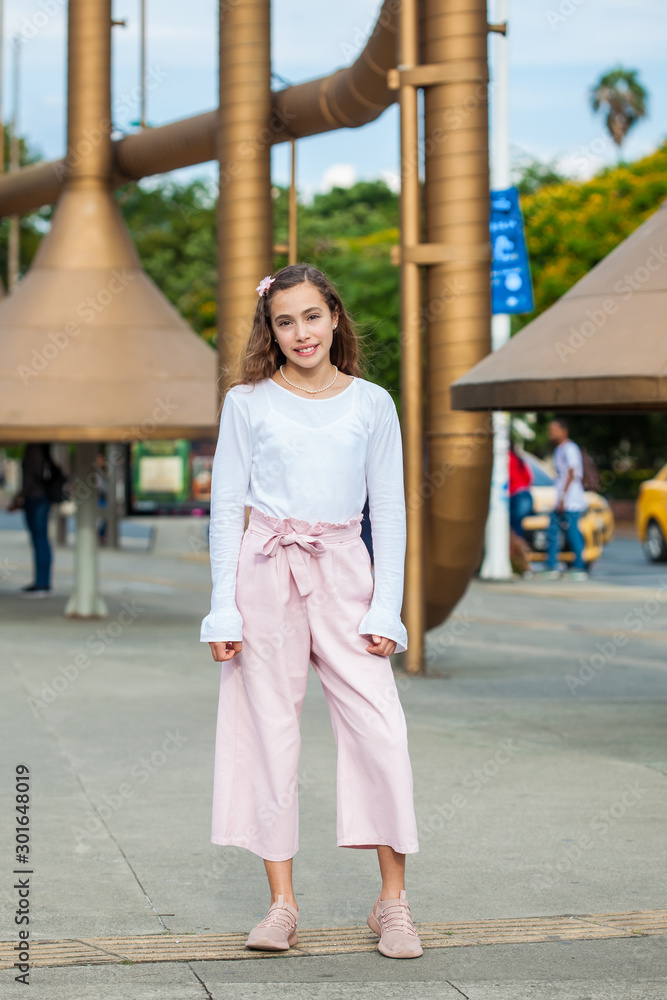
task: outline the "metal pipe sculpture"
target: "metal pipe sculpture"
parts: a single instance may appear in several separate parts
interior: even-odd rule
[[[218,347],[223,368],[233,358],[254,311],[256,278],[271,269],[270,145],[372,121],[395,100],[400,85],[426,88],[426,243],[418,242],[418,221],[412,218],[409,239],[402,238],[402,288],[416,288],[415,265],[428,267],[426,301],[416,309],[426,328],[426,467],[419,433],[406,426],[408,498],[424,508],[423,575],[428,586],[427,627],[439,624],[461,597],[478,557],[486,515],[491,464],[490,436],[481,417],[451,413],[448,400],[449,382],[489,351],[488,177],[486,83],[486,9],[482,0],[420,0],[421,66],[397,67],[397,21],[402,4],[386,0],[363,52],[349,68],[270,94],[269,0],[246,0],[239,4],[220,4],[221,84],[220,109],[111,142],[106,135],[95,151],[96,169],[78,186],[91,209],[69,214],[69,233],[57,224],[74,192],[65,186],[50,234],[44,239],[32,268],[13,296],[12,325],[0,306],[0,368],[13,370],[31,345],[23,321],[32,306],[22,288],[40,289],[32,304],[42,318],[68,317],[72,306],[64,291],[70,286],[79,302],[80,275],[45,294],[45,261],[54,272],[62,261],[75,260],[81,274],[95,260],[112,269],[118,258],[137,278],[105,308],[105,318],[114,316],[111,332],[79,339],[77,392],[69,392],[76,353],[61,352],[71,363],[55,360],[40,388],[48,397],[46,406],[35,410],[34,427],[27,420],[27,393],[14,392],[12,407],[0,396],[0,439],[28,440],[48,425],[61,440],[115,440],[127,430],[126,412],[137,426],[136,400],[145,415],[145,392],[133,392],[123,362],[128,361],[141,384],[180,392],[178,411],[140,437],[212,436],[211,399],[214,383],[207,345],[184,336],[183,323],[144,275],[109,191],[130,180],[217,158],[220,162]],[[107,97],[90,98],[90,117],[79,117],[76,131],[68,132],[68,150],[75,149],[83,128],[108,117],[108,66],[109,0],[70,0],[70,29],[77,33],[76,16],[84,17],[91,53],[84,70],[75,66],[70,77],[70,115],[76,112],[76,91],[104,78]],[[23,213],[53,201],[68,182],[71,154],[64,160],[32,166],[0,180],[0,214]],[[407,581],[416,622],[420,621],[421,577],[413,534]],[[414,390],[420,385],[422,350],[416,343],[403,374]],[[421,647],[414,639],[418,657],[409,664],[413,672],[420,667]],[[112,331],[116,351],[105,350]],[[15,344],[11,331],[21,325],[21,335]],[[122,301],[134,307],[128,312],[116,304]]]
[[[481,559],[492,467],[492,430],[484,416],[452,412],[449,396],[450,382],[490,352],[490,273],[487,66],[487,35],[486,0],[426,0],[422,7],[421,33],[424,61],[437,81],[425,89],[425,214],[427,244],[432,246],[427,273],[426,309],[427,323],[427,418],[428,472],[424,486],[425,500],[430,497],[425,556],[428,629],[440,623],[459,601]]]

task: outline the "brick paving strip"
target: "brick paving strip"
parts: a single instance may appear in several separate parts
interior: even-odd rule
[[[285,952],[262,952],[243,948],[248,933],[208,934],[168,933],[130,937],[50,940],[33,940],[30,945],[31,967],[56,967],[84,965],[236,960],[263,957],[279,958],[335,955],[376,950],[378,938],[369,930],[355,926],[323,929],[298,930],[299,943]],[[667,909],[615,913],[518,918],[440,923],[415,924],[424,949],[499,944],[520,944],[556,941],[593,940],[667,934]],[[12,968],[15,960],[14,941],[0,943],[0,969]]]

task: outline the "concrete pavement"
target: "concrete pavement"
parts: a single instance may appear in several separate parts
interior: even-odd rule
[[[213,751],[219,668],[197,636],[210,596],[209,570],[198,523],[172,546],[163,538],[154,553],[101,551],[102,587],[111,616],[100,622],[68,621],[62,614],[72,581],[72,551],[59,549],[55,558],[55,598],[23,601],[15,593],[30,577],[30,555],[22,531],[0,531],[2,650],[2,828],[4,851],[2,942],[16,942],[11,846],[14,842],[13,782],[16,764],[29,763],[32,788],[32,940],[61,942],[57,964],[30,970],[33,997],[189,998],[304,997],[468,997],[475,1000],[566,998],[666,1000],[667,959],[664,915],[651,914],[653,931],[631,930],[631,914],[665,909],[665,844],[667,567],[644,570],[643,556],[624,538],[609,549],[614,571],[585,583],[522,581],[504,584],[474,582],[452,619],[428,635],[428,677],[408,678],[395,661],[397,683],[408,722],[421,850],[408,858],[408,896],[417,925],[435,924],[433,944],[418,961],[391,961],[378,953],[364,920],[379,888],[376,852],[335,848],[335,746],[324,695],[312,669],[303,716],[300,779],[300,848],[293,862],[301,928],[317,953],[200,961],[193,946],[183,960],[123,963],[122,956],[101,964],[64,965],[65,941],[159,937],[167,942],[246,933],[269,907],[262,859],[244,850],[209,843]],[[546,918],[573,914],[583,937],[569,937]],[[21,995],[12,968],[0,971],[0,997]],[[357,951],[335,954],[336,928],[349,928]],[[516,918],[515,935],[495,943],[491,923]]]

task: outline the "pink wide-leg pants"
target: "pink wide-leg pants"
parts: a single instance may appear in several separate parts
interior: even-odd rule
[[[337,751],[337,846],[364,849],[388,844],[401,854],[419,851],[406,723],[389,658],[365,650],[371,639],[357,634],[358,625],[369,607],[373,590],[370,556],[361,535],[361,514],[342,525],[288,518],[280,520],[251,507],[249,523],[242,540],[237,571],[236,602],[244,622],[242,652],[222,663],[216,738],[213,801],[212,843],[241,846],[272,862],[291,859],[298,850],[300,719],[311,661],[322,684],[330,714]]]

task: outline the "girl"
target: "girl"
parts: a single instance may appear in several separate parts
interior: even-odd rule
[[[213,584],[211,610],[202,623],[200,640],[210,643],[214,661],[222,663],[215,755],[212,842],[244,847],[263,858],[272,897],[268,914],[250,933],[245,947],[283,951],[295,944],[298,908],[292,886],[292,859],[298,848],[297,772],[300,749],[300,718],[311,661],[324,688],[337,747],[337,846],[377,850],[383,885],[367,921],[380,938],[377,949],[388,957],[407,958],[423,954],[404,891],[405,854],[419,851],[406,727],[389,656],[407,649],[407,632],[400,618],[406,534],[401,435],[397,412],[389,391],[360,377],[358,336],[336,290],[321,270],[295,263],[262,280],[252,330],[240,363],[239,376],[229,384],[222,409],[211,483],[210,553]],[[368,496],[376,575],[360,533],[364,504]],[[251,507],[245,532],[245,506]]]

